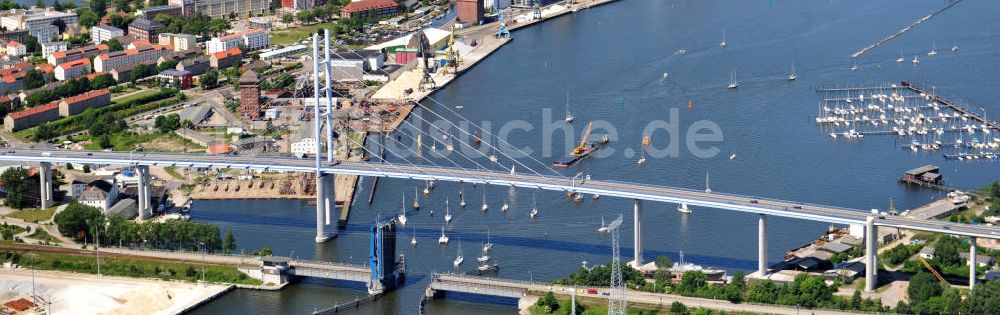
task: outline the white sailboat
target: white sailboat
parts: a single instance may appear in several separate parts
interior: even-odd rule
[[[958,43],[954,44],[952,48],[951,49],[951,50],[953,53],[958,51],[959,50],[959,46],[956,44]]]
[[[478,262],[483,263],[488,262],[490,259],[490,257],[487,250],[484,249],[482,255],[479,257],[477,259]]]
[[[482,211],[485,212],[489,209],[488,205],[486,201],[486,193],[485,188],[484,186],[483,197],[483,202],[481,208]]]
[[[467,205],[466,204],[464,196],[464,182],[460,187],[460,191],[459,193],[460,197],[460,201],[459,205],[462,209],[463,208]]]
[[[461,243],[459,243],[458,249],[458,253],[453,263],[455,267],[457,267],[461,265],[464,261],[464,258],[462,254],[462,250]]]
[[[492,248],[493,244],[491,240],[491,232],[492,231],[488,230],[488,237],[486,241],[483,246],[483,250],[486,251],[490,250]]]
[[[419,196],[416,186],[414,189],[414,195],[415,197],[412,206],[415,209],[419,209],[420,207],[419,201]]]
[[[411,246],[415,246],[417,245],[417,241],[415,235],[416,235],[416,231],[414,227],[414,231],[410,242]]]
[[[691,213],[691,211],[686,203],[683,203],[678,206],[677,211],[681,212],[682,213]]]
[[[454,146],[452,144],[448,143],[446,146],[446,150],[450,152],[453,152],[454,150]]]
[[[491,153],[489,157],[489,160],[494,163],[497,163],[498,159],[496,153],[496,148],[494,138],[496,136],[492,137],[491,138],[491,143],[490,145],[491,149]]]
[[[405,212],[405,205],[406,207],[405,198],[405,194],[403,194],[403,205],[401,209],[401,213],[397,216],[398,220],[402,226],[405,226],[407,222],[407,218]]]
[[[610,230],[609,229],[607,225],[603,216],[602,217],[602,221],[601,226],[596,230],[600,233],[606,233]]]
[[[569,94],[567,91],[566,98],[566,114],[565,119],[564,119],[566,123],[572,123],[575,118],[570,112],[568,108],[569,108]]]
[[[502,206],[501,209],[502,212],[506,212],[509,208],[509,205],[507,201],[505,201]]]
[[[797,74],[795,70],[795,66],[793,62],[792,66],[791,71],[787,77],[788,82],[789,81],[793,81],[797,79]]]
[[[448,222],[449,224],[452,219],[452,215],[450,213],[449,205],[449,201],[447,199],[446,201],[446,213],[444,217],[444,218],[446,225]]]
[[[914,64],[919,64],[920,62],[917,56],[918,55],[915,55],[911,62]]]
[[[424,194],[427,195],[430,193],[430,183],[429,181],[425,183],[425,187],[423,191]]]
[[[530,217],[533,218],[534,218],[538,215],[537,204],[537,191],[533,196],[533,200],[532,209],[530,213]]]
[[[725,48],[727,45],[727,43],[725,35],[725,30],[723,30],[722,35],[722,39],[720,43],[720,48]]]
[[[859,69],[859,65],[855,62],[850,69],[853,71],[857,70]]]
[[[441,235],[439,238],[439,244],[444,245],[448,244],[449,240],[448,236],[444,233],[444,226],[442,226],[441,231]]]
[[[740,85],[736,79],[735,76],[735,71],[732,71],[731,75],[731,79],[729,85],[726,87],[729,89],[735,89],[739,87]]]
[[[897,63],[901,63],[905,62],[905,58],[902,51],[901,50],[900,56],[896,61]]]
[[[932,50],[927,53],[928,56],[935,56],[939,53],[938,52],[936,49],[936,43],[932,41]]]
[[[711,193],[712,191],[709,184],[709,175],[707,171],[706,174],[706,187],[705,192],[707,193]]]

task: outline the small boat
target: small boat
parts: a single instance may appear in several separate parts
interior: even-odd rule
[[[410,242],[411,246],[415,246],[417,245],[417,241],[415,237],[416,232],[414,227],[414,232]]]
[[[921,62],[917,59],[919,58],[915,55],[911,62],[914,64],[918,64]]]
[[[569,108],[569,94],[567,91],[566,98],[566,115],[564,119],[566,123],[571,123],[575,118],[570,112],[568,108]]]
[[[795,66],[793,62],[792,67],[790,74],[787,76],[787,80],[789,81],[793,81],[797,79],[797,74],[795,70]]]
[[[689,110],[693,109],[694,106],[692,101],[690,99],[687,106]]]
[[[731,74],[731,79],[729,85],[726,87],[729,89],[735,89],[739,87],[740,85],[736,79],[735,76],[735,72],[734,70]]]
[[[645,156],[641,156],[639,160],[637,162],[638,165],[642,165],[646,163],[646,160]]]
[[[446,146],[446,150],[450,152],[453,152],[454,150],[454,146],[451,144],[447,144]]]
[[[474,145],[475,144],[479,144],[481,143],[481,139],[477,129],[476,131],[475,129],[472,136]]]
[[[441,236],[439,238],[439,244],[444,245],[448,244],[449,240],[448,236],[446,236],[444,232],[444,228],[443,225],[441,229],[442,233]]]
[[[706,171],[706,187],[705,192],[707,193],[711,193],[712,191],[709,184],[709,175]]]
[[[905,62],[905,56],[904,58],[903,53],[902,50],[900,56],[896,61],[897,63],[901,63]]]
[[[403,210],[402,208],[401,214],[399,214],[397,218],[401,225],[404,226],[406,225],[407,219],[405,212],[405,207]]]
[[[598,194],[594,194],[590,197],[594,200],[599,200],[601,196]]]
[[[506,202],[504,202],[501,208],[501,211],[506,212],[509,208],[509,204]]]
[[[687,204],[685,203],[683,203],[678,206],[677,211],[681,212],[682,213],[690,213],[693,212],[689,209]]]
[[[537,206],[537,191],[533,196],[533,200],[532,209],[530,213],[530,217],[533,218],[535,218],[536,217],[538,213]]]
[[[493,244],[491,241],[491,232],[492,231],[488,230],[488,236],[487,240],[484,244],[483,247],[483,251],[488,251],[492,248]]]
[[[489,207],[486,201],[486,195],[485,188],[484,186],[483,199],[483,203],[481,207],[481,210],[484,212],[488,210],[489,208]]]
[[[662,76],[662,79],[667,79],[669,76],[670,75],[666,72],[664,72]]]
[[[432,142],[432,144],[431,149],[433,150],[437,150],[436,144],[436,140],[435,142]]]
[[[419,209],[420,207],[419,200],[418,202],[419,196],[417,190],[417,189],[415,186],[414,193],[415,197],[412,206],[415,209]]]
[[[600,141],[601,144],[605,144],[609,142],[609,138],[607,134],[601,136]]]
[[[493,138],[491,138],[491,142],[490,146],[491,150],[491,153],[489,157],[489,160],[494,163],[497,163],[498,159],[496,154],[496,150],[495,141],[493,141],[492,142]]]
[[[461,245],[459,244],[457,257],[455,259],[453,263],[455,267],[457,267],[461,265],[464,261],[464,257],[463,257],[461,249]]]
[[[686,49],[680,48],[682,49],[677,50],[674,55],[677,56],[682,56],[686,54]]]
[[[637,164],[641,165],[645,164],[646,161],[645,152],[650,144],[651,140],[650,136],[647,134],[643,136],[642,143],[642,147],[641,156],[639,160],[638,159]]]
[[[452,215],[450,213],[449,205],[449,201],[447,199],[446,201],[446,213],[444,217],[444,218],[446,225],[448,222],[449,224],[452,219]]]
[[[425,183],[425,188],[423,189],[423,193],[424,195],[428,195],[430,192],[431,187],[430,186],[429,181]]]
[[[581,193],[576,193],[574,194],[573,195],[572,200],[575,202],[581,202],[583,198]]]
[[[855,62],[850,69],[853,71],[857,70],[859,69],[859,65]]]
[[[607,233],[609,229],[605,222],[605,220],[603,216],[602,217],[602,221],[601,226],[596,230],[600,233]]]
[[[428,188],[432,190],[436,187],[435,181],[433,180],[431,180],[427,182],[427,184]]]
[[[959,47],[956,43],[951,49],[951,50],[953,53],[958,51],[959,49]]]
[[[939,53],[938,52],[936,49],[936,43],[934,42],[932,42],[932,50],[927,53],[928,56],[935,56]]]
[[[732,154],[729,158],[731,160],[735,160],[736,156],[736,154]]]
[[[722,39],[720,43],[720,48],[725,48],[727,46],[727,42],[725,36],[725,31],[723,31],[722,35]]]

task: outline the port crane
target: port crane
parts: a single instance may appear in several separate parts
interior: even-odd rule
[[[579,143],[572,151],[572,154],[577,156],[586,154],[590,153],[591,148],[588,145],[587,141],[591,133],[592,127],[592,121],[587,126]]]

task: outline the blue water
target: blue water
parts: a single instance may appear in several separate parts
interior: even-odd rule
[[[508,121],[523,120],[535,126],[531,131],[514,131],[508,139],[512,144],[533,148],[535,157],[548,163],[575,143],[558,132],[551,143],[552,157],[543,157],[542,108],[552,108],[551,121],[560,121],[568,91],[577,137],[588,120],[605,120],[616,127],[620,140],[610,144],[618,151],[609,158],[588,160],[561,173],[570,176],[582,171],[596,178],[704,189],[706,172],[710,173],[712,190],[864,209],[886,207],[891,197],[899,210],[926,204],[936,195],[932,191],[907,189],[894,182],[905,170],[927,164],[940,165],[947,184],[976,189],[1000,177],[997,163],[945,161],[939,153],[914,153],[898,148],[897,138],[869,137],[857,142],[833,141],[814,124],[819,99],[815,88],[912,81],[933,87],[946,98],[964,100],[993,113],[1000,113],[1000,95],[995,93],[999,22],[991,13],[1000,9],[996,2],[966,1],[858,60],[861,69],[852,72],[850,54],[942,6],[942,1],[697,1],[627,0],[583,11],[517,31],[512,42],[432,96],[476,122],[489,121],[494,129]],[[440,182],[418,212],[408,212],[409,223],[401,232],[400,249],[406,254],[409,273],[407,286],[356,312],[362,314],[413,314],[431,271],[450,271],[460,240],[466,260],[463,270],[474,269],[479,246],[489,234],[495,244],[493,256],[502,267],[501,278],[550,280],[567,275],[586,261],[593,265],[610,260],[610,239],[595,232],[603,217],[609,221],[624,212],[623,255],[632,258],[632,201],[608,198],[575,204],[557,192],[540,192],[537,198],[540,215],[535,221],[528,218],[533,191],[488,187],[489,213],[479,211],[483,187],[465,186],[469,209],[457,208],[457,184]],[[401,193],[410,203],[417,182],[381,178],[373,205],[366,205],[371,178],[362,180],[347,229],[329,243],[314,244],[314,211],[303,201],[198,201],[192,213],[194,219],[233,228],[242,248],[272,247],[276,254],[360,263],[368,256],[366,226],[379,217],[399,214]],[[643,235],[646,260],[665,254],[676,260],[681,250],[691,262],[713,267],[748,270],[756,267],[756,221],[753,215],[695,207],[692,215],[680,216],[673,205],[646,202]],[[234,291],[194,313],[301,313],[349,299],[362,291],[306,283],[278,292]],[[654,120],[669,120],[673,107],[678,110],[681,156],[651,160],[641,167],[624,150],[639,150],[644,125]],[[810,241],[828,228],[829,224],[773,217],[769,222],[769,261],[778,262],[786,250]],[[701,119],[716,123],[722,131],[723,140],[716,144],[720,152],[712,158],[695,158],[683,142],[685,130]],[[431,302],[431,314],[507,314],[515,311],[509,306],[452,299]],[[447,230],[452,239],[448,247],[438,247],[445,198],[450,198],[454,220]],[[921,54],[921,65],[895,64],[901,49],[907,55]],[[662,148],[670,142],[665,131],[652,133],[653,147]],[[743,85],[736,91],[725,89],[733,70]],[[793,62],[800,77],[795,83],[784,80]],[[511,199],[511,210],[504,214],[499,211],[502,198]],[[429,99],[422,105],[436,112],[448,112]],[[724,29],[729,47],[720,50],[718,43]],[[927,58],[933,40],[942,54]],[[419,242],[415,249],[407,245],[414,229]],[[444,159],[429,158],[422,163],[450,164]],[[956,55],[946,50],[956,43],[962,48]],[[681,47],[688,51],[684,56],[672,56]],[[472,162],[459,161],[462,166],[476,168]]]

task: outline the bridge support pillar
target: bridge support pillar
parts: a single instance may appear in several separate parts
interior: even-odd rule
[[[767,218],[765,214],[760,214],[758,222],[759,233],[758,238],[759,243],[758,254],[758,274],[762,277],[768,274],[767,250],[766,229],[766,224]]]
[[[641,201],[637,199],[634,202],[634,268],[638,269],[642,266],[643,260],[643,250],[641,238],[642,224],[642,218]]]
[[[876,272],[877,267],[876,264],[877,240],[877,230],[874,223],[874,216],[868,216],[866,220],[865,231],[865,282],[865,292],[874,292],[877,283]]]
[[[315,240],[318,244],[329,240],[332,236],[329,231],[330,213],[330,208],[335,207],[334,202],[334,183],[333,181],[334,175],[330,174],[318,175],[316,178],[316,226],[317,232]]]
[[[977,273],[976,266],[977,268],[977,251],[976,244],[977,238],[971,236],[970,240],[970,244],[969,259],[968,258],[969,266],[969,288],[970,290],[974,289],[976,283]]]
[[[138,179],[137,191],[138,203],[138,216],[141,221],[149,218],[152,216],[151,193],[150,184],[151,186],[151,180],[148,166],[137,166],[136,168]]]
[[[51,174],[52,170],[52,164],[48,162],[41,162],[39,168],[40,172],[39,176],[40,180],[40,191],[41,209],[47,209],[51,204],[53,199],[52,196],[52,178]]]

